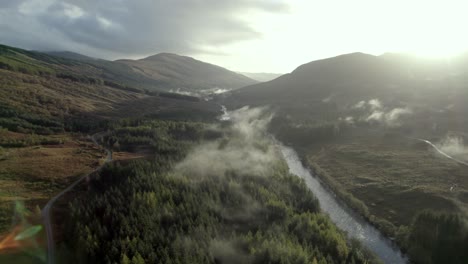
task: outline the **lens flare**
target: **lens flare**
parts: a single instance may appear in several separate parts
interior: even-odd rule
[[[7,252],[15,251],[19,249],[23,246],[21,243],[25,241],[15,239],[21,232],[21,228],[20,226],[16,226],[13,230],[2,239],[0,243],[0,253]]]
[[[16,253],[32,257],[37,260],[45,261],[46,257],[43,249],[40,245],[44,242],[39,234],[43,228],[42,225],[35,225],[30,222],[38,222],[37,216],[26,209],[23,203],[19,202],[16,202],[14,208],[13,223],[14,227],[7,233],[3,235],[0,235],[0,256],[10,256],[18,254]]]

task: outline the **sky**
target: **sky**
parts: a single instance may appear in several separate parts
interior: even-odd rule
[[[73,51],[89,56],[113,60],[124,58],[136,59],[162,52],[170,52],[189,56],[237,71],[285,73],[290,72],[300,65],[315,60],[353,52],[361,52],[378,55],[388,52],[402,52],[431,57],[448,57],[468,50],[468,34],[466,34],[468,1],[446,0],[433,1],[429,0],[340,0],[129,0],[0,0],[0,43],[27,49],[46,51]]]

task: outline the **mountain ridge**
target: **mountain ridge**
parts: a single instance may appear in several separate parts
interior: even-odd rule
[[[120,83],[141,89],[166,91],[179,90],[186,92],[191,92],[216,88],[220,88],[224,90],[232,90],[256,83],[256,81],[243,75],[229,70],[220,66],[198,60],[192,57],[165,52],[152,55],[139,59],[120,59],[112,61],[98,58],[91,57],[71,51],[59,51],[39,52],[33,51],[39,54],[46,54],[53,57],[69,59],[83,63],[88,64],[101,72],[101,77],[114,78]]]
[[[129,66],[136,72],[148,78],[167,82],[170,87],[175,89],[190,90],[202,90],[216,88],[226,89],[230,90],[239,88],[256,83],[256,81],[245,76],[231,71],[220,66],[197,60],[188,56],[183,56],[171,53],[159,53],[145,58],[136,60],[122,59],[115,62]]]

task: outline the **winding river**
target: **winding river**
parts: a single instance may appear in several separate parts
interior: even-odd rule
[[[332,221],[341,229],[347,232],[349,237],[355,238],[385,262],[393,264],[402,263],[408,263],[407,259],[402,255],[398,248],[392,245],[389,239],[383,236],[377,229],[366,222],[359,216],[349,209],[342,206],[331,192],[325,188],[319,180],[311,174],[309,170],[303,166],[298,154],[290,147],[280,144],[278,145],[289,167],[290,173],[298,176],[304,179],[308,187],[318,199],[322,210],[329,215]]]
[[[298,155],[295,150],[276,141],[280,150],[288,165],[290,172],[295,175],[304,179],[306,184],[318,200],[322,211],[328,214],[331,220],[336,224],[338,228],[347,232],[348,236],[356,239],[386,263],[393,264],[407,263],[409,261],[402,254],[398,248],[393,245],[389,239],[384,236],[374,227],[368,223],[361,217],[338,201],[334,194],[324,187],[320,181],[315,177],[311,173],[308,169],[304,167]],[[220,105],[222,114],[218,119],[222,121],[227,121],[231,119],[230,111],[227,111],[226,106]]]

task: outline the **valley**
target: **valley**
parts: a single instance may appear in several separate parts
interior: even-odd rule
[[[81,263],[153,263],[158,260],[186,263],[228,263],[234,256],[248,263],[278,262],[291,263],[425,263],[439,259],[459,260],[467,257],[458,248],[463,247],[467,237],[468,175],[466,143],[468,130],[466,76],[462,61],[449,65],[415,64],[411,59],[390,54],[379,56],[355,53],[309,63],[275,79],[259,83],[233,72],[183,56],[164,53],[138,60],[105,61],[71,53],[39,53],[1,45],[0,94],[0,230],[5,232],[20,224],[16,218],[12,221],[13,202],[23,202],[26,212],[20,226],[40,226],[41,207],[51,216],[45,232],[41,231],[33,238],[35,245],[31,252],[16,248],[13,254],[27,255],[41,263],[62,263],[73,259]],[[97,143],[112,151],[113,162],[104,165],[107,153],[94,144],[91,135],[102,131],[106,133]],[[77,180],[102,167],[72,187],[68,193],[46,204]],[[420,231],[428,228],[449,230],[436,236]],[[53,237],[53,246],[46,244],[46,237]],[[439,246],[448,239],[452,248]],[[284,144],[278,147],[272,137]]]
[[[360,53],[353,53],[302,65],[294,71],[275,80],[234,91],[228,96],[220,99],[233,109],[243,104],[267,106],[276,113],[269,128],[280,140],[293,147],[311,169],[338,197],[386,235],[395,240],[410,257],[426,263],[431,255],[428,251],[437,249],[420,247],[415,242],[412,231],[427,224],[416,220],[422,212],[432,212],[425,221],[455,217],[466,218],[467,168],[463,163],[467,161],[465,142],[468,125],[465,108],[467,99],[465,62],[416,64],[409,58],[389,54],[378,57]],[[461,163],[449,158],[418,138],[422,138],[456,155]],[[437,238],[420,235],[434,243],[447,233]],[[467,237],[463,230],[460,237]],[[442,225],[448,222],[438,222]]]

